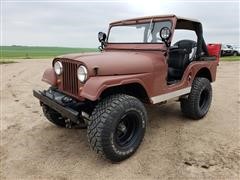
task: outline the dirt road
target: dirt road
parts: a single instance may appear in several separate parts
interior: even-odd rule
[[[119,164],[112,164],[98,157],[95,153],[91,151],[88,145],[86,135],[86,130],[66,129],[56,127],[45,120],[41,111],[38,100],[32,97],[32,89],[44,88],[48,86],[40,81],[43,72],[45,68],[51,65],[51,60],[31,60],[13,64],[0,65],[3,71],[0,90],[1,90],[2,115],[1,120],[1,139],[0,156],[1,160],[0,179],[109,179],[190,179],[194,178],[231,179],[239,179],[240,163],[240,121],[239,117],[240,113],[239,66],[240,62],[222,62],[218,69],[217,80],[213,85],[214,94],[212,105],[209,113],[203,120],[197,121],[189,120],[182,116],[180,111],[180,107],[178,103],[172,103],[156,107],[148,107],[149,120],[148,127],[145,138],[143,142],[135,155],[129,159]]]

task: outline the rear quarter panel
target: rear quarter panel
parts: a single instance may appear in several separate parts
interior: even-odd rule
[[[191,86],[194,79],[199,71],[204,68],[208,69],[211,75],[212,81],[215,81],[216,77],[216,72],[218,63],[215,59],[214,61],[195,61],[189,64],[184,73],[182,79],[178,82],[174,84],[170,85],[168,85],[166,79],[162,79],[162,76],[160,75],[154,75],[160,78],[155,78],[155,81],[153,82],[153,86],[155,86],[152,93],[153,96],[158,96],[164,94],[173,92],[181,89],[186,88]],[[166,70],[167,72],[167,68],[166,66]]]

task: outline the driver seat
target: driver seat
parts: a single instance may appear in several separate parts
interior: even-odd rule
[[[183,74],[187,66],[194,60],[196,56],[197,44],[195,41],[189,40],[183,40],[176,42],[173,46],[178,48],[170,49],[168,63],[168,81],[182,80],[181,79]]]

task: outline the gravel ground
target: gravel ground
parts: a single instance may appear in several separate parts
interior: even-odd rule
[[[45,88],[48,86],[40,81],[43,70],[51,65],[51,60],[25,60],[18,63],[0,65],[3,71],[0,85],[2,110],[1,123],[1,137],[0,158],[1,162],[0,175],[0,179],[117,179],[190,179],[197,178],[202,179],[206,178],[215,179],[240,179],[240,121],[239,117],[240,103],[239,77],[240,62],[222,62],[218,69],[217,80],[213,85],[213,100],[212,105],[208,114],[204,119],[198,121],[194,121],[184,118],[180,111],[179,103],[170,103],[165,105],[148,107],[149,122],[145,138],[137,152],[129,159],[117,164],[112,164],[96,155],[89,147],[86,136],[86,130],[58,128],[46,121],[43,115],[38,101],[32,95],[32,89]]]

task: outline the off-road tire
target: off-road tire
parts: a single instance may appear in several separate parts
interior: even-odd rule
[[[198,77],[194,79],[191,90],[190,94],[189,94],[187,99],[181,99],[180,104],[181,102],[181,110],[184,115],[190,118],[195,119],[197,120],[202,118],[207,114],[211,104],[212,98],[212,88],[210,82],[207,78],[199,77]]]
[[[90,122],[87,130],[88,140],[92,149],[96,151],[97,153],[102,155],[113,162],[118,162],[123,160],[131,156],[138,148],[141,143],[144,136],[146,127],[147,119],[147,113],[145,108],[141,101],[134,97],[128,95],[122,94],[117,94],[108,97],[102,100],[97,104],[90,117]],[[124,140],[120,138],[125,136],[119,136],[123,133],[122,135],[129,135],[129,142],[121,144]],[[131,130],[131,124],[137,124],[137,126],[132,125],[132,127],[135,127],[135,130]],[[131,136],[127,132],[133,132]],[[118,129],[121,125],[121,130]],[[124,124],[122,127],[122,123]]]
[[[76,124],[77,123],[70,121],[72,120],[65,121],[67,120],[60,115],[62,114],[60,114],[51,108],[45,105],[42,105],[43,112],[46,118],[52,123],[60,127],[72,128],[77,129],[85,129],[87,128],[87,124],[83,120],[79,121],[82,123]]]
[[[51,108],[45,105],[42,105],[42,109],[45,116],[50,122],[60,127],[66,127],[65,119],[60,115],[62,114],[60,114]]]

